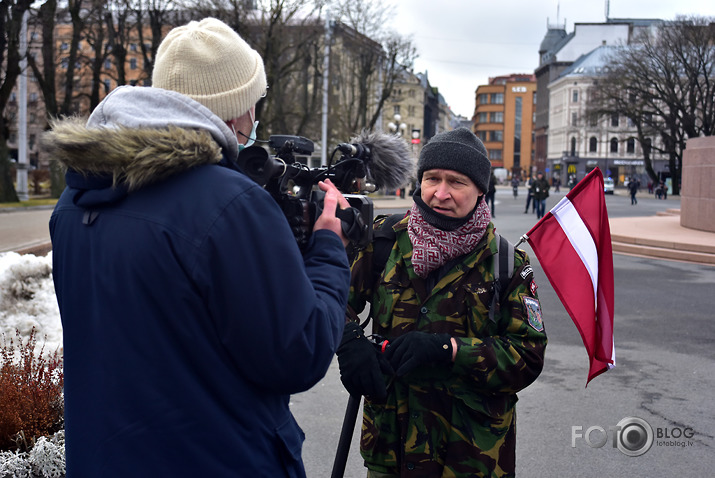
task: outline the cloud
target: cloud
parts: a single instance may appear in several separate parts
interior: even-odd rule
[[[474,92],[479,85],[486,84],[491,77],[515,73],[532,73],[538,65],[538,50],[549,24],[566,24],[567,32],[572,32],[574,23],[604,23],[606,16],[606,2],[585,2],[581,0],[503,0],[495,3],[482,0],[445,0],[438,2],[424,0],[394,1],[396,15],[391,27],[403,35],[411,35],[417,47],[419,56],[415,63],[415,72],[427,71],[431,85],[437,88],[455,113],[471,118],[475,104]],[[661,0],[610,0],[609,4],[610,18],[651,18],[674,19],[678,13],[715,16],[715,2],[699,0],[683,0],[676,2]]]

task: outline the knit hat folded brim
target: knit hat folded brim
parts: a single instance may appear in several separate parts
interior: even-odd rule
[[[459,172],[469,177],[484,194],[488,190],[491,173],[491,163],[488,157],[488,153],[481,140],[468,129],[464,127],[440,133],[434,136],[422,149],[418,163],[418,180],[421,181],[424,171],[432,169],[446,169]]]

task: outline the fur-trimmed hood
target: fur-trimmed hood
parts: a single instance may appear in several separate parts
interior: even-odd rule
[[[86,122],[77,118],[53,122],[51,131],[45,134],[43,141],[53,160],[57,160],[70,171],[85,177],[97,176],[111,179],[113,187],[121,186],[131,191],[200,165],[218,163],[225,157],[227,161],[235,161],[238,153],[238,143],[231,131],[221,119],[199,103],[176,92],[156,88],[127,86],[115,89],[100,103]]]

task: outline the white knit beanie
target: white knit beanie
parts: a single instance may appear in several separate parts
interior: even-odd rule
[[[263,61],[258,52],[254,50],[233,30],[226,24],[215,18],[207,18],[199,22],[192,21],[186,25],[172,29],[162,42],[157,52],[153,73],[152,82],[154,87],[176,91],[192,98],[205,106],[222,119],[226,121],[243,116],[266,92],[267,85]]]

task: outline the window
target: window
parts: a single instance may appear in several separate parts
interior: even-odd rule
[[[618,142],[617,138],[612,138],[610,141],[610,152],[613,153],[618,153]]]
[[[578,122],[578,113],[576,112],[572,112],[571,115],[571,126],[577,126]]]
[[[408,108],[408,116],[412,117],[415,116],[415,111],[416,109],[414,105],[409,105]]]
[[[571,146],[570,149],[570,155],[573,156],[571,157],[576,156],[576,138],[574,137],[572,137],[570,141]]]
[[[503,104],[504,102],[504,94],[502,93],[493,93],[491,96],[491,103],[494,104]]]
[[[611,116],[611,126],[614,127],[618,127],[619,125],[619,117],[617,113],[613,113]]]
[[[103,82],[104,88],[104,92],[108,94],[111,89],[111,81],[108,79],[104,79]]]
[[[490,115],[490,122],[493,123],[503,123],[503,112],[491,112]]]
[[[477,131],[476,134],[477,137],[484,142],[488,141],[487,140],[487,132],[485,131]]]
[[[514,149],[513,162],[514,167],[521,167],[521,133],[522,129],[523,103],[522,97],[516,97],[514,107],[514,132],[513,145]]]
[[[490,131],[489,137],[489,141],[495,142],[499,142],[503,141],[503,131]]]
[[[635,153],[635,140],[634,138],[630,138],[627,140],[626,147],[627,147],[626,152],[631,154]]]
[[[498,149],[490,149],[489,152],[489,159],[493,161],[498,159],[498,161],[502,160],[502,150]]]
[[[397,115],[400,114],[400,105],[394,105],[393,108],[393,115]]]
[[[488,113],[484,112],[478,114],[478,122],[481,123],[487,123],[488,121]]]
[[[488,95],[486,94],[479,94],[478,97],[479,104],[488,104]]]
[[[130,69],[133,70],[137,69],[137,59],[135,58],[131,58],[130,61]]]
[[[572,93],[572,102],[574,103],[578,102],[579,98],[579,91],[577,90],[573,90]]]
[[[597,152],[597,147],[598,141],[596,137],[591,137],[589,140],[589,152],[593,153]]]
[[[137,51],[137,44],[133,43],[131,43],[130,46],[130,51],[135,52]]]
[[[106,59],[104,63],[104,68],[107,69],[111,69],[112,67],[112,63],[110,59]]]

